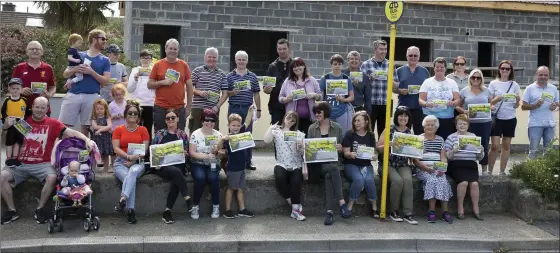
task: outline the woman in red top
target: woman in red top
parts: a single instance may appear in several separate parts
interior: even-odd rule
[[[118,127],[113,131],[112,142],[114,151],[117,157],[113,165],[116,177],[123,183],[122,190],[119,202],[115,209],[116,211],[123,212],[125,208],[128,208],[127,219],[130,224],[136,223],[134,208],[136,182],[137,178],[143,174],[144,170],[144,164],[141,160],[146,152],[149,144],[149,136],[146,128],[138,125],[140,109],[139,103],[134,100],[128,100],[124,112],[126,124]],[[136,148],[132,149],[131,144],[144,144],[143,150]],[[143,151],[144,154],[139,154]]]

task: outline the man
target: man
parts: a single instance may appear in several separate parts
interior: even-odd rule
[[[189,120],[189,129],[190,133],[202,127],[201,116],[203,109],[210,109],[219,116],[220,107],[224,104],[228,97],[228,84],[226,74],[221,69],[217,67],[218,49],[211,47],[206,49],[204,57],[205,65],[195,68],[192,73],[193,93],[193,104]],[[219,128],[219,121],[216,121],[215,128],[217,131]]]
[[[37,41],[32,41],[28,43],[26,51],[27,51],[28,61],[20,63],[15,67],[12,73],[12,78],[20,78],[23,83],[23,88],[22,95],[25,96],[27,108],[31,108],[35,98],[42,96],[49,99],[56,93],[56,84],[53,69],[50,65],[42,61],[43,51],[42,45]],[[32,83],[38,83],[47,88],[35,94],[32,89]],[[47,115],[50,115],[50,106],[47,111]]]
[[[120,59],[121,50],[116,44],[111,44],[106,48],[107,55],[110,61],[110,80],[108,85],[101,88],[101,92],[100,94],[101,98],[105,99],[108,104],[114,100],[111,94],[111,90],[114,85],[118,83],[122,83],[126,88],[128,80],[126,67],[121,63],[117,61]]]
[[[110,78],[110,60],[100,52],[105,48],[107,41],[105,32],[98,29],[91,30],[88,36],[89,48],[87,51],[79,53],[84,61],[84,63],[72,68],[67,68],[63,74],[63,78],[69,78],[78,72],[83,74],[83,79],[72,86],[63,100],[61,105],[61,109],[59,117],[59,121],[70,127],[74,126],[77,122],[81,125],[81,132],[87,136],[89,131],[89,127],[91,124],[90,119],[93,103],[99,96],[101,87],[108,85]]]
[[[30,132],[26,135],[18,158],[22,163],[22,165],[14,168],[8,167],[1,171],[0,178],[1,197],[5,202],[8,208],[7,212],[2,216],[2,224],[9,223],[18,219],[19,215],[15,207],[13,196],[12,188],[25,181],[32,176],[44,184],[38,206],[34,216],[36,220],[40,224],[46,222],[47,216],[44,207],[49,198],[51,198],[56,182],[57,177],[56,172],[51,163],[51,156],[56,139],[60,136],[63,138],[74,137],[84,140],[89,150],[94,147],[94,142],[81,133],[66,127],[56,119],[50,118],[46,115],[49,102],[46,97],[39,97],[35,99],[32,108],[32,115],[24,120],[32,127]],[[16,123],[15,117],[9,117],[2,128],[3,132]]]
[[[291,56],[291,51],[289,41],[286,39],[279,39],[277,42],[277,52],[279,57],[273,62],[270,64],[266,74],[267,76],[276,77],[276,83],[275,87],[264,87],[263,90],[265,93],[270,95],[270,97],[268,105],[268,109],[271,116],[271,124],[274,124],[278,122],[281,123],[284,117],[285,111],[285,106],[278,101],[278,97],[284,81],[288,76],[289,72],[289,67],[292,61]]]
[[[242,122],[244,122],[246,117],[249,112],[249,107],[255,102],[257,113],[257,120],[261,115],[260,89],[257,77],[255,74],[247,69],[248,57],[247,53],[244,51],[238,51],[235,55],[236,68],[227,75],[229,100],[228,116],[234,113],[239,114],[242,118]],[[255,170],[256,168],[252,163],[252,149],[246,149],[247,154],[246,169]]]
[[[348,65],[347,69],[342,70],[342,73],[346,75],[352,79],[352,83],[354,87],[354,99],[352,103],[355,112],[365,110],[369,114],[371,114],[371,99],[369,99],[371,96],[371,83],[368,76],[360,71],[361,60],[359,52],[355,51],[352,51],[347,54]],[[361,75],[361,77],[354,77],[351,73],[356,73]],[[357,79],[361,78],[361,82]]]
[[[155,104],[153,112],[154,126],[154,131],[156,132],[161,129],[166,128],[165,118],[166,110],[170,109],[174,109],[178,112],[179,122],[178,126],[181,130],[185,129],[187,118],[190,114],[193,96],[193,88],[190,69],[188,65],[185,61],[178,59],[179,49],[179,43],[176,39],[172,38],[165,43],[165,49],[166,57],[156,62],[153,67],[149,77],[148,88],[155,89],[156,94],[155,99]],[[187,101],[185,105],[185,90]]]
[[[374,50],[374,57],[366,61],[361,64],[360,71],[366,74],[369,78],[371,83],[372,91],[371,102],[372,100],[371,124],[373,130],[377,121],[377,130],[378,136],[382,133],[385,127],[387,99],[387,93],[389,61],[385,58],[387,53],[387,43],[383,40],[378,40],[373,42]],[[398,78],[395,73],[393,79],[394,79],[393,86],[398,86]],[[392,109],[392,99],[390,105]]]
[[[550,70],[545,66],[540,66],[536,72],[536,81],[528,86],[525,90],[523,98],[522,110],[529,110],[528,133],[530,145],[528,155],[530,159],[536,158],[541,138],[543,139],[543,151],[550,146],[555,135],[554,131],[557,124],[558,124],[554,116],[554,111],[560,106],[559,97],[559,93],[557,87],[552,84],[548,83]]]
[[[412,123],[413,129],[415,136],[424,133],[422,124],[423,118],[423,111],[419,104],[419,97],[418,93],[420,87],[425,80],[430,77],[429,71],[424,67],[417,65],[420,58],[420,53],[419,48],[415,46],[412,46],[407,49],[406,56],[408,64],[400,67],[396,70],[396,75],[399,81],[399,85],[393,85],[393,90],[398,96],[398,106],[407,106],[411,114],[411,119],[408,120]]]

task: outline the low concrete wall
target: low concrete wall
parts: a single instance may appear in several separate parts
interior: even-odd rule
[[[285,215],[289,214],[289,208],[286,202],[276,190],[273,175],[262,178],[254,178],[249,176],[246,181],[247,187],[245,198],[247,207],[256,214],[272,214]],[[168,182],[155,175],[146,175],[138,180],[136,194],[136,209],[137,213],[149,215],[153,214],[158,215],[164,210],[169,186]],[[516,193],[510,191],[510,181],[508,177],[496,177],[481,177],[480,184],[480,208],[482,213],[503,213],[511,209],[511,196]],[[120,197],[120,183],[111,175],[102,174],[97,176],[93,186],[93,203],[95,208],[100,214],[114,214],[114,207]],[[14,190],[14,195],[16,202],[16,206],[22,216],[31,217],[37,205],[42,185],[37,181],[31,178],[28,182],[18,185]],[[302,198],[305,215],[323,215],[325,203],[325,187],[323,182],[316,184],[305,183],[303,189]],[[414,178],[414,211],[416,215],[425,215],[428,210],[428,202],[423,200],[423,194],[421,182]],[[354,206],[354,213],[361,215],[369,215],[370,206],[365,203],[365,192]],[[211,203],[208,198],[208,190],[203,195],[200,205],[202,215],[209,215],[211,211]],[[226,183],[225,173],[221,172],[221,179],[220,208],[224,211],[224,194]],[[175,206],[175,210],[181,212],[185,210],[184,202],[180,196]],[[375,177],[378,193],[378,206],[380,209],[381,187],[380,177]],[[465,213],[470,214],[472,210],[468,194],[465,203]],[[343,188],[345,198],[347,199],[349,184],[343,177]],[[455,213],[456,205],[456,197],[453,197],[449,204],[451,211]],[[187,179],[189,187],[189,193],[192,194],[193,181],[190,175]],[[450,180],[455,195],[456,183]],[[237,206],[234,202],[232,209],[237,211]]]

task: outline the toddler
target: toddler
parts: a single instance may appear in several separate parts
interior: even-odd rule
[[[79,54],[78,48],[82,47],[83,39],[79,34],[74,33],[69,36],[68,43],[72,46],[68,50],[67,56],[68,62],[68,67],[69,69],[79,65],[83,63],[83,60]],[[64,86],[65,89],[69,90],[73,86],[71,85],[83,80],[83,74],[77,72],[73,78],[69,78]]]
[[[85,184],[85,179],[84,175],[80,174],[81,166],[87,166],[86,164],[82,165],[77,161],[73,161],[66,167],[62,168],[62,173],[66,174],[61,182],[61,186],[63,187],[60,192],[65,195],[70,197],[74,202],[73,206],[82,206],[81,200],[85,197],[92,193],[92,191],[89,185]]]
[[[4,100],[1,111],[1,117],[3,125],[8,118],[15,118],[15,121],[23,120],[28,110],[26,106],[26,100],[21,96],[23,83],[21,79],[17,78],[12,78],[8,84],[9,96]],[[17,158],[19,153],[20,146],[23,143],[24,137],[13,125],[7,129],[2,128],[4,136],[6,149],[6,158],[5,165],[9,167],[14,167],[22,165]]]
[[[91,115],[91,121],[93,134],[92,135],[92,139],[97,145],[102,157],[104,170],[105,173],[109,173],[109,157],[114,156],[114,152],[112,144],[112,120],[110,115],[108,105],[104,99],[100,98],[94,101],[94,103]]]

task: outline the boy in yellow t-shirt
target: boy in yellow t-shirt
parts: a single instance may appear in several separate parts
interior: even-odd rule
[[[26,100],[21,96],[23,83],[21,79],[17,78],[12,78],[8,84],[9,96],[3,101],[1,112],[1,118],[3,125],[6,120],[13,117],[16,121],[23,120],[28,110],[26,106]],[[6,155],[7,157],[5,162],[6,166],[11,167],[20,166],[21,164],[17,159],[20,147],[23,143],[24,137],[13,125],[7,129],[2,128],[2,131],[6,134],[5,137]]]

